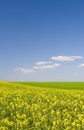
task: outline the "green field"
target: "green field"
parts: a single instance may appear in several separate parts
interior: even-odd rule
[[[35,86],[33,87],[37,86],[35,87],[49,88],[63,89],[76,90],[84,90],[84,82],[16,82],[19,84],[30,86]]]
[[[84,83],[78,82],[60,82],[62,83],[56,82],[37,82],[11,82],[2,82],[1,80],[0,85],[0,130],[84,130]]]

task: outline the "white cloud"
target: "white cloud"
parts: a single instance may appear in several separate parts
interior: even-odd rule
[[[55,63],[51,61],[38,61],[40,62],[36,62],[35,64],[36,65],[29,69],[30,68],[27,68],[19,67],[14,70],[20,72],[21,72],[25,74],[31,73],[36,71],[37,70],[42,70],[51,69],[55,69],[61,66],[60,65],[60,64]],[[72,61],[83,58],[80,56],[52,56],[51,59],[55,61]],[[79,67],[84,67],[84,64],[80,64]]]
[[[52,62],[51,61],[45,62],[46,61],[41,61],[36,63],[35,64],[35,65],[40,66],[41,65],[45,65],[52,64]]]
[[[80,56],[52,56],[51,59],[57,61],[72,61],[83,58]]]
[[[54,69],[60,66],[60,64],[53,64],[49,65],[43,65],[35,66],[32,68],[40,70],[47,69]]]
[[[79,67],[84,67],[84,64],[80,64]]]
[[[20,67],[14,70],[17,71],[24,73],[25,74],[26,74],[34,72],[33,69],[28,69]]]
[[[25,74],[31,73],[36,71],[37,70],[43,70],[50,69],[54,69],[60,66],[60,64],[58,64],[50,62],[45,62],[41,61],[43,62],[37,62],[35,66],[32,66],[34,67],[30,69],[19,67],[14,70],[20,72],[21,72]]]

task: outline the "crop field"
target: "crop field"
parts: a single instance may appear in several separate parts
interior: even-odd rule
[[[61,89],[74,90],[84,90],[84,82],[16,82],[19,84],[30,86],[38,87],[37,86],[39,87],[46,88],[52,88]]]
[[[25,82],[21,83],[21,82],[16,83],[12,83],[0,81],[0,130],[84,130],[84,83],[79,82],[67,83],[69,82],[55,83],[56,82],[51,83],[47,82],[43,83],[38,82],[38,83],[29,82]]]

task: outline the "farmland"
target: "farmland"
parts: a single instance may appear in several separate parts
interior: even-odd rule
[[[52,88],[61,89],[74,90],[84,90],[84,82],[16,82],[19,84],[30,86],[38,87],[47,88]]]
[[[19,82],[15,83],[3,82],[1,80],[0,85],[0,130],[84,130],[84,83],[82,82],[75,82],[71,83],[67,82],[51,82],[46,82],[42,83],[38,82]]]

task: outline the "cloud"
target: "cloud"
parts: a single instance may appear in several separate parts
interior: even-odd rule
[[[57,61],[65,61],[65,62],[69,61],[73,61],[78,59],[82,59],[82,57],[80,56],[52,56],[51,59]]]
[[[34,72],[34,70],[32,69],[28,69],[20,67],[14,70],[17,71],[24,73],[25,74],[26,74]]]
[[[45,65],[52,64],[52,62],[51,61],[45,62],[46,61],[41,61],[36,63],[35,64],[35,65],[40,66],[41,65]]]
[[[84,67],[84,64],[80,64],[79,67]]]
[[[33,68],[38,70],[49,69],[54,69],[60,66],[60,64],[51,64],[49,65],[44,65],[34,66]]]
[[[28,73],[36,72],[36,70],[43,70],[50,69],[54,69],[60,66],[60,64],[58,64],[50,62],[45,62],[41,61],[43,62],[38,62],[35,64],[36,65],[31,68],[31,69],[19,67],[14,70],[20,72],[21,72],[25,74],[30,74]]]
[[[51,61],[38,61],[40,62],[36,62],[33,67],[29,69],[30,68],[26,68],[20,67],[16,68],[15,71],[21,72],[25,74],[28,74],[36,71],[37,70],[42,70],[51,69],[55,69],[61,66],[60,65],[60,64],[55,63]],[[63,61],[61,62],[66,61],[64,62],[70,61],[72,61],[83,58],[80,56],[52,56],[51,59],[55,61]],[[84,67],[84,64],[80,64],[79,67]]]

